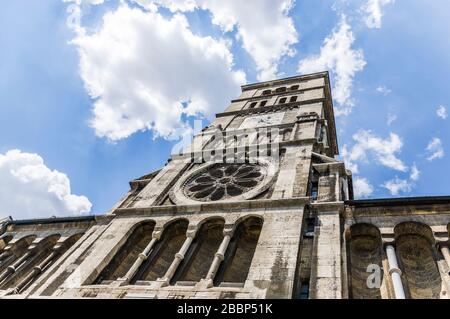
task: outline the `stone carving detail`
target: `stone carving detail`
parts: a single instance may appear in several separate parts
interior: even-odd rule
[[[195,176],[186,183],[184,190],[186,196],[192,199],[200,201],[214,201],[227,199],[233,197],[239,196],[249,191],[258,185],[264,178],[264,173],[259,165],[251,164],[215,164],[203,172]]]

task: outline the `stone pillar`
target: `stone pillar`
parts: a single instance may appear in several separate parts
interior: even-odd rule
[[[335,174],[335,180],[336,178],[335,187],[335,195],[336,201],[344,200],[345,199],[340,199],[340,176],[339,171],[336,171]]]
[[[444,260],[438,260],[438,266],[440,270],[442,280],[445,284],[445,288],[441,291],[443,298],[450,299],[450,270],[449,272],[450,266],[450,253],[449,246],[448,242],[440,242],[437,246],[444,258]]]
[[[404,289],[401,278],[402,273],[398,265],[397,258],[394,246],[391,244],[387,244],[385,248],[388,260],[389,268],[389,273],[391,277],[394,289],[396,299],[406,299]]]
[[[228,228],[230,229],[224,229],[223,233],[224,237],[216,253],[205,279],[202,279],[202,283],[208,288],[213,286],[213,281],[221,264],[224,259],[225,254],[229,244],[233,235],[234,229],[232,228]]]
[[[179,251],[175,254],[175,258],[172,263],[169,267],[165,274],[163,278],[159,278],[156,280],[160,283],[160,287],[166,286],[170,284],[170,281],[175,273],[178,267],[184,258],[189,248],[195,237],[196,233],[196,231],[188,231],[186,234],[186,239],[183,244]]]
[[[440,247],[441,252],[446,262],[448,267],[450,268],[450,252],[449,248],[447,244],[441,244]]]
[[[40,275],[43,271],[61,251],[63,246],[60,243],[59,245],[55,247],[49,255],[38,265],[33,267],[32,271],[22,280],[19,282],[13,290],[14,295],[15,294],[19,294],[30,282],[34,280],[34,278]]]
[[[10,275],[14,274],[21,265],[31,256],[32,250],[30,249],[23,255],[11,265],[7,267],[4,271],[0,276],[0,285],[4,283],[4,282]]]
[[[152,239],[138,256],[138,257],[132,266],[128,271],[124,277],[118,279],[118,282],[119,280],[121,286],[129,284],[130,281],[135,275],[144,261],[148,258],[154,246],[159,239],[160,239],[162,232],[158,231],[159,232],[154,232],[152,235]]]
[[[340,215],[338,204],[335,211],[318,211],[317,215],[318,221],[316,228],[316,235],[314,239],[313,250],[314,251],[311,263],[311,276],[310,299],[342,299],[342,292],[343,288],[342,279],[342,259],[341,250],[342,242],[341,240]]]

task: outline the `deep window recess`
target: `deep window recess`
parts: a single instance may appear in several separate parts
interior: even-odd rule
[[[317,200],[318,196],[318,181],[313,181],[311,184],[311,197],[313,200]]]
[[[260,107],[264,107],[267,103],[267,100],[264,100],[266,101],[262,101],[260,104]]]
[[[299,89],[299,85],[293,85],[295,86],[291,86],[290,90],[293,91],[295,91]]]
[[[271,90],[267,90],[263,91],[262,95],[270,95],[271,94]]]
[[[296,102],[297,100],[297,96],[292,96],[290,99],[291,104],[292,102]]]
[[[301,285],[298,297],[300,299],[309,299],[309,279],[308,279],[301,281]]]
[[[304,237],[314,237],[315,227],[315,218],[306,218],[305,222],[306,224],[304,235]]]
[[[279,88],[278,88],[274,91],[277,93],[286,92],[287,88],[286,90],[286,87],[281,87]]]
[[[279,102],[279,104],[283,104],[286,103],[287,98],[281,98]]]
[[[253,102],[250,104],[250,108],[255,108],[257,104],[257,102]]]

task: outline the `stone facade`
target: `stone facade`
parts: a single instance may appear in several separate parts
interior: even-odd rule
[[[450,219],[450,198],[421,198],[353,201],[352,176],[343,163],[335,159],[338,151],[329,77],[326,72],[242,86],[241,95],[207,127],[193,139],[192,144],[170,158],[162,169],[132,181],[130,191],[105,215],[95,217],[25,221],[0,221],[0,296],[4,298],[332,298],[447,298],[450,292],[448,239]]]

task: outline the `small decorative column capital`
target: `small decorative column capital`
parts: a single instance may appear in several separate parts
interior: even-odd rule
[[[234,225],[225,225],[223,231],[223,235],[226,236],[232,237],[234,235],[235,229]]]
[[[163,231],[161,230],[155,230],[154,232],[153,230],[152,237],[154,239],[160,240],[159,239],[161,238]]]

